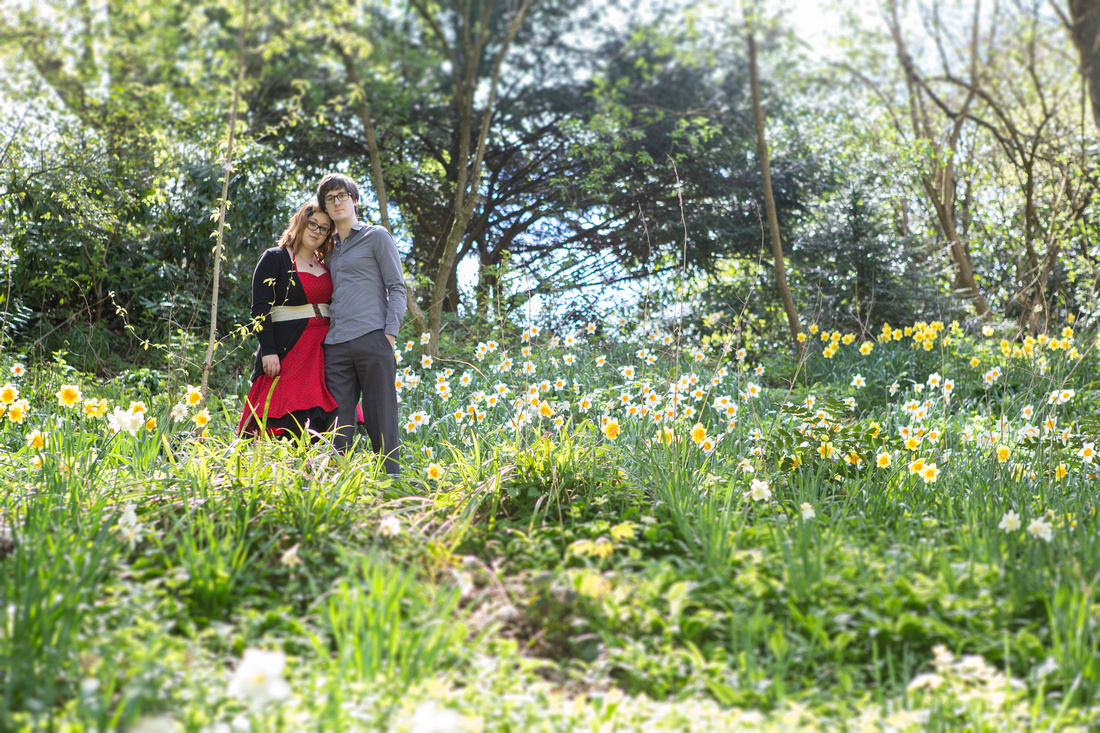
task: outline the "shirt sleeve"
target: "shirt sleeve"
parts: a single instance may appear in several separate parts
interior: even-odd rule
[[[253,327],[259,327],[257,333],[262,356],[278,354],[270,312],[276,301],[276,289],[280,268],[278,252],[269,250],[261,256],[254,272],[252,283],[252,300],[250,314]]]
[[[375,240],[375,256],[382,280],[382,285],[386,292],[387,310],[385,317],[385,333],[397,337],[406,309],[406,289],[399,254],[395,243],[391,235],[383,229],[379,227]]]

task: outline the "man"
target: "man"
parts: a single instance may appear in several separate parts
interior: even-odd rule
[[[385,471],[391,475],[399,472],[399,441],[394,347],[406,306],[406,293],[399,254],[391,235],[382,227],[368,225],[358,220],[357,206],[360,198],[356,183],[344,175],[329,174],[319,183],[316,198],[335,225],[334,248],[327,262],[333,282],[330,325],[324,344],[327,388],[338,404],[335,448],[342,453],[351,445],[356,425],[356,405],[361,403],[366,429],[374,451],[385,456]]]

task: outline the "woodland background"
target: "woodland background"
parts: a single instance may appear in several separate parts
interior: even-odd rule
[[[111,0],[25,3],[6,0],[0,19],[0,247],[4,333],[43,355],[67,346],[85,357],[84,369],[116,371],[122,360],[140,360],[142,340],[126,334],[127,322],[145,339],[209,329],[214,243],[234,94],[238,92],[217,334],[225,340],[247,319],[251,268],[325,171],[340,170],[363,182],[365,218],[395,230],[418,307],[407,322],[438,335],[533,313],[564,330],[614,306],[670,308],[704,334],[739,328],[753,338],[784,339],[783,314],[765,208],[751,90],[756,68],[780,244],[795,308],[802,319],[862,333],[923,317],[999,317],[1035,334],[1056,318],[1088,316],[1097,309],[1096,132],[1089,85],[1097,20],[1086,1],[888,1],[849,8],[657,1],[640,5],[609,0],[285,1]],[[798,35],[815,26],[814,13],[835,30],[811,47]],[[241,371],[246,358],[222,367]]]

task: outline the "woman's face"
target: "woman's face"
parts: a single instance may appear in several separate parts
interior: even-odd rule
[[[308,252],[314,252],[324,243],[332,229],[332,219],[325,213],[318,210],[309,216],[303,233],[302,241],[302,245]]]

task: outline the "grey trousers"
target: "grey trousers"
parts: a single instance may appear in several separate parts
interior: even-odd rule
[[[395,388],[396,362],[393,349],[383,330],[377,330],[341,344],[328,344],[324,345],[326,381],[327,388],[337,403],[337,429],[333,444],[339,452],[344,453],[352,442],[357,424],[356,405],[361,403],[366,429],[374,452],[385,455],[385,469],[388,474],[397,474],[400,470],[400,446],[397,397]]]

